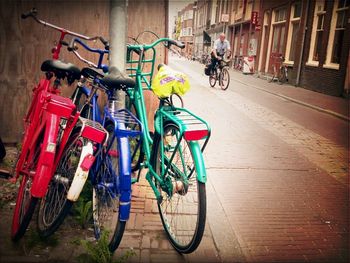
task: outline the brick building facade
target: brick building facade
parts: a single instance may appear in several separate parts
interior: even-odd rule
[[[194,4],[192,3],[190,4],[189,4],[180,11],[179,10],[178,15],[176,19],[175,18],[176,24],[176,28],[178,28],[179,29],[176,36],[176,39],[179,40],[185,44],[185,48],[182,50],[180,50],[181,54],[187,57],[192,57],[193,53],[193,26],[194,8],[193,10]]]
[[[260,48],[258,55],[258,74],[272,74],[272,66],[277,56],[282,55],[285,59],[284,63],[288,66],[289,71],[289,82],[294,85],[336,96],[341,96],[349,92],[345,88],[345,79],[349,50],[350,29],[348,21],[349,17],[349,1],[335,0],[336,1],[316,0],[308,1],[280,1],[277,3],[273,1],[262,1],[260,8],[262,30],[259,44]]]
[[[349,9],[350,0],[282,0],[278,1],[264,0],[238,0],[234,1],[222,0],[199,0],[194,2],[194,32],[195,52],[199,53],[210,50],[210,47],[205,48],[203,44],[203,31],[211,35],[211,47],[219,32],[226,32],[234,57],[249,56],[255,58],[255,72],[259,75],[271,75],[273,71],[273,65],[279,65],[281,55],[285,58],[284,62],[288,67],[289,83],[298,86],[335,96],[341,96],[349,93],[349,84],[346,84],[346,75],[348,68],[350,37]],[[229,15],[229,22],[225,23],[222,20],[222,14]],[[252,22],[253,12],[257,20]]]

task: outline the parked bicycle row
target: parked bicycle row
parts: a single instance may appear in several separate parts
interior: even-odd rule
[[[155,63],[159,44],[169,48],[173,45],[179,48],[185,47],[182,43],[168,38],[159,38],[151,44],[141,44],[136,37],[135,42],[127,45],[126,62],[127,74],[103,63],[110,52],[109,42],[100,36],[91,37],[62,28],[39,19],[37,15],[37,11],[34,9],[22,16],[23,20],[29,17],[39,23],[59,32],[59,39],[52,51],[52,58],[42,62],[41,69],[43,76],[37,86],[33,89],[32,100],[24,120],[24,133],[21,150],[15,169],[13,181],[20,180],[12,226],[12,239],[17,242],[25,233],[38,205],[37,228],[39,235],[46,238],[58,230],[87,183],[92,186],[93,224],[95,239],[100,239],[103,233],[107,233],[110,251],[115,251],[120,244],[131,209],[131,184],[139,181],[142,168],[147,168],[146,178],[155,194],[162,223],[169,239],[174,248],[181,253],[191,253],[198,247],[203,236],[206,218],[206,196],[205,185],[207,176],[202,153],[210,139],[211,129],[206,121],[185,108],[181,97],[187,92],[190,87],[187,76],[164,65],[159,65],[156,74]],[[159,99],[159,106],[154,116],[154,132],[150,131],[143,90],[152,90]],[[61,61],[59,57],[64,47],[88,66],[79,68],[71,63]],[[67,98],[60,95],[62,80],[77,86],[71,97]],[[97,54],[98,59],[92,62],[80,54],[81,49]],[[126,94],[126,104],[124,108],[119,107],[117,97],[120,90]],[[100,105],[98,98],[103,92],[109,100],[105,105]],[[101,48],[91,48],[90,41],[100,42]],[[179,107],[175,101],[181,102]]]

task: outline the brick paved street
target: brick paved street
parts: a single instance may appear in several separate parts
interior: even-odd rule
[[[209,203],[214,199],[222,209],[222,214],[211,215],[209,206],[209,226],[225,216],[241,248],[245,259],[250,262],[288,261],[305,261],[345,262],[348,255],[348,162],[348,123],[333,117],[249,87],[250,81],[257,85],[265,85],[266,81],[257,79],[251,76],[244,76],[239,73],[231,72],[231,83],[228,91],[224,92],[218,89],[210,89],[207,78],[203,75],[203,66],[197,63],[177,59],[172,65],[190,75],[193,88],[185,100],[186,105],[206,118],[213,126],[213,137],[205,155],[209,172],[209,182],[216,196],[208,195]],[[221,236],[215,233],[215,228],[211,227],[219,249]],[[202,103],[192,103],[198,100]],[[338,139],[339,135],[346,136]],[[234,257],[229,261],[236,261]]]
[[[154,195],[144,179],[133,187],[132,213],[120,247],[116,253],[116,259],[132,248],[137,254],[127,260],[131,262],[316,262],[348,262],[348,220],[349,198],[348,177],[349,127],[347,122],[331,115],[309,108],[251,86],[269,89],[271,84],[271,92],[278,92],[301,100],[307,97],[307,103],[314,103],[317,99],[310,99],[313,94],[307,91],[299,93],[286,85],[276,86],[260,79],[231,72],[231,84],[227,91],[209,87],[208,79],[203,73],[203,64],[173,57],[170,66],[189,74],[192,87],[188,94],[184,97],[185,105],[210,123],[213,131],[211,140],[205,152],[205,157],[208,174],[207,193],[207,224],[202,242],[196,251],[189,255],[179,255],[171,246],[167,239],[161,223]],[[13,246],[9,240],[9,224],[12,214],[10,203],[1,209],[0,236],[0,262],[73,262],[81,252],[81,248],[71,245],[72,239],[92,237],[90,229],[82,231],[69,219],[55,235],[60,243],[56,246],[26,251],[25,246]],[[335,111],[339,109],[335,99],[329,110]],[[324,106],[324,94],[317,107]],[[338,113],[346,114],[343,104]],[[31,235],[27,234],[25,241],[30,239]]]

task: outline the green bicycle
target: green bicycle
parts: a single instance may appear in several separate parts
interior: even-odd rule
[[[166,38],[160,38],[153,43],[148,45],[137,44],[127,46],[127,69],[129,76],[135,78],[136,87],[127,90],[127,108],[135,114],[142,124],[143,131],[141,138],[130,138],[130,145],[133,162],[131,167],[148,168],[146,177],[156,196],[162,224],[173,247],[180,253],[191,253],[197,248],[201,241],[204,232],[206,217],[206,191],[205,184],[207,179],[206,170],[202,153],[208,142],[211,131],[209,125],[202,119],[186,109],[174,106],[172,97],[160,99],[158,108],[154,116],[154,134],[150,133],[148,122],[143,90],[152,90],[151,86],[156,54],[156,46],[162,42],[168,48],[173,45],[183,48],[183,43]],[[141,169],[139,169],[138,176],[131,181],[134,183],[139,181]]]

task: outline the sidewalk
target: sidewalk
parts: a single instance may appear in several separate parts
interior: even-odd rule
[[[350,121],[349,116],[349,99],[337,97],[332,96],[309,90],[300,87],[296,87],[288,84],[281,85],[276,83],[270,83],[266,80],[252,75],[246,75],[241,72],[231,69],[230,71],[231,79],[232,79],[250,87],[258,89],[294,102],[314,109],[334,116],[344,120]]]

